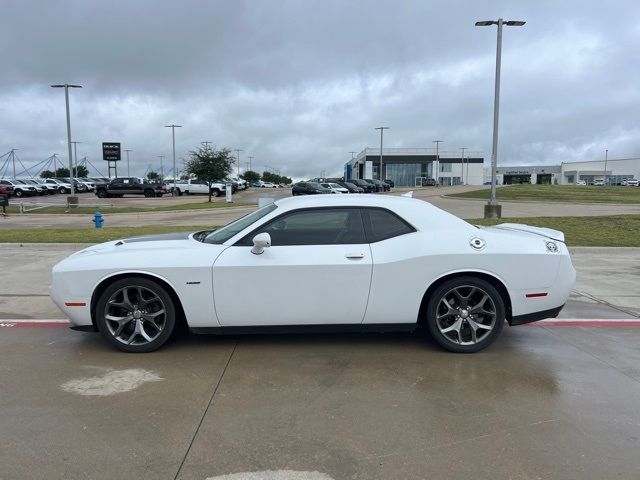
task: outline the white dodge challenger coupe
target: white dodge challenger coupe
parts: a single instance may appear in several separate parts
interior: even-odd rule
[[[476,227],[421,200],[397,196],[351,195],[320,195],[281,199],[215,231],[183,232],[110,241],[81,250],[53,266],[50,296],[68,317],[74,330],[101,332],[112,345],[126,352],[150,352],[164,345],[181,321],[193,332],[227,334],[266,332],[334,331],[402,331],[424,326],[439,345],[452,352],[476,352],[490,345],[500,333],[506,320],[511,326],[557,316],[566,301],[575,282],[575,272],[561,231],[516,224],[503,224],[493,227]]]

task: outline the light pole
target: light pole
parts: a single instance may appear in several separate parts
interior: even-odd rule
[[[159,180],[163,181],[164,180],[163,167],[163,161],[164,155],[159,155],[156,157],[160,158],[160,175],[161,179]]]
[[[435,179],[439,185],[440,182],[439,179],[439,167],[440,169],[439,162],[439,144],[444,142],[441,140],[435,140],[431,142],[436,144],[436,167],[435,169],[436,171]]]
[[[240,171],[240,152],[244,150],[240,149],[235,149],[235,150],[237,154],[237,173],[239,179]]]
[[[390,127],[381,126],[379,127],[375,127],[374,130],[380,130],[380,152],[379,175],[379,179],[382,183],[383,177],[383,171],[382,173],[383,165],[383,131],[387,129],[390,129]],[[377,189],[378,192],[383,192],[384,190],[383,186],[379,185]]]
[[[65,90],[66,117],[67,127],[68,153],[69,173],[72,178],[73,163],[72,157],[71,136],[70,114],[69,103],[69,99],[68,88],[82,88],[82,85],[64,84],[56,84],[50,86],[53,88],[64,88]],[[75,186],[73,181],[70,177],[70,197],[75,197]]]
[[[465,183],[464,180],[464,162],[465,156],[464,158],[465,150],[468,148],[466,147],[460,147],[461,151],[462,151],[461,160],[461,177],[462,183],[466,185],[467,183]],[[467,171],[467,182],[468,182],[468,169]]]
[[[605,152],[605,157],[604,176],[604,183],[606,186],[607,182],[607,171],[608,153],[608,149],[606,149]]]
[[[133,151],[130,149],[125,149],[124,151],[126,152],[127,160],[127,176],[130,177],[130,170],[129,153],[129,152]]]
[[[209,146],[207,145],[214,143],[210,141],[202,141],[201,144],[206,148]]]
[[[75,177],[73,176],[78,175],[77,168],[78,168],[77,157],[77,144],[83,142],[77,141],[73,141],[72,143],[74,146],[74,157],[75,171],[75,175],[73,175],[73,171],[70,176],[71,177]]]
[[[177,195],[176,184],[176,166],[175,143],[175,128],[180,128],[183,126],[179,125],[172,124],[170,125],[166,125],[165,128],[171,128],[172,130],[172,136],[173,158],[173,169],[174,175],[173,184],[172,195],[175,196]]]
[[[249,161],[248,165],[248,169],[251,170],[252,168],[252,159],[255,157],[251,156],[248,156]]]
[[[523,26],[526,21],[504,21],[501,17],[497,20],[483,21],[479,21],[474,24],[477,26],[484,26],[497,25],[496,71],[495,80],[494,109],[493,139],[492,146],[492,165],[491,196],[489,202],[485,206],[485,218],[501,218],[501,206],[497,204],[496,195],[497,169],[498,126],[499,110],[500,76],[501,66],[502,30],[503,25],[512,26]]]

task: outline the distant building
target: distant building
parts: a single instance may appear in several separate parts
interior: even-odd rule
[[[561,165],[515,166],[504,165],[497,168],[497,183],[501,185],[516,184],[557,184],[561,183]],[[484,182],[491,182],[491,167],[484,168]]]
[[[454,152],[441,150],[437,157],[435,148],[384,148],[382,157],[382,176],[379,175],[380,157],[380,148],[365,148],[355,157],[344,165],[344,179],[388,179],[393,181],[397,187],[411,187],[422,184],[423,179],[434,178],[440,185],[455,185],[464,184],[481,185],[483,181],[483,169],[484,159],[482,153],[477,151],[471,151],[465,152],[465,158],[461,159],[461,151]]]
[[[590,161],[568,162],[561,163],[562,175],[562,184],[573,184],[583,180],[588,184],[592,183],[596,180],[604,180],[606,184],[618,185],[624,180],[633,178],[640,179],[640,158],[632,158],[628,159],[615,159]]]

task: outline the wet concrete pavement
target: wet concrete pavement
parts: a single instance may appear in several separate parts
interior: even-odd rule
[[[0,331],[0,351],[4,352],[0,375],[0,478],[76,478],[203,479],[231,473],[276,470],[323,472],[333,479],[516,479],[553,478],[572,479],[640,479],[640,357],[638,328],[608,328],[526,326],[507,328],[493,347],[476,355],[450,355],[419,335],[310,335],[227,338],[194,336],[183,338],[154,354],[128,355],[114,351],[95,334],[73,332],[65,328],[13,328]],[[155,381],[140,381],[140,371],[155,375]]]

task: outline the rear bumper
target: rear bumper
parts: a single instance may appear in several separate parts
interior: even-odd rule
[[[533,322],[550,318],[556,318],[562,309],[563,309],[564,305],[551,309],[512,317],[510,325],[515,326]]]

